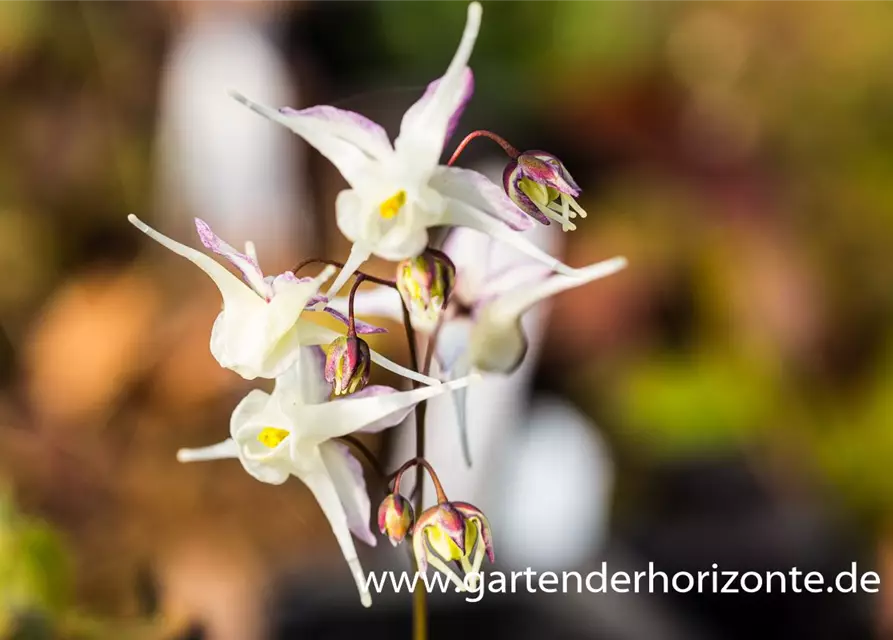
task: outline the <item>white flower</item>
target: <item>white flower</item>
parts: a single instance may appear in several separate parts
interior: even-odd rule
[[[428,244],[428,228],[446,225],[471,227],[509,244],[552,269],[572,275],[576,272],[524,239],[518,231],[530,228],[534,222],[510,200],[501,189],[478,172],[439,164],[442,151],[473,91],[473,74],[467,65],[480,27],[481,5],[475,2],[469,4],[467,21],[459,46],[444,76],[430,84],[422,97],[403,116],[400,132],[393,145],[382,127],[359,114],[326,106],[316,106],[298,111],[287,108],[278,110],[258,104],[237,93],[232,93],[236,99],[258,113],[289,128],[300,136],[336,166],[351,187],[339,194],[336,201],[337,226],[353,244],[346,266],[327,292],[327,298],[337,293],[354,271],[373,254],[388,260],[397,261],[419,255]]]
[[[308,486],[328,519],[355,580],[364,606],[371,605],[371,598],[350,532],[374,547],[376,540],[369,528],[371,506],[360,464],[344,445],[333,439],[359,431],[374,432],[399,424],[419,402],[468,384],[469,378],[403,392],[399,392],[389,387],[371,386],[345,399],[328,401],[329,387],[323,379],[324,356],[320,348],[304,348],[298,362],[277,379],[273,394],[254,389],[241,401],[232,414],[229,439],[205,448],[180,450],[176,456],[182,462],[238,458],[247,472],[260,481],[271,484],[282,484],[292,475]]]
[[[526,261],[495,269],[489,266],[492,240],[473,231],[458,229],[452,231],[443,248],[456,267],[455,285],[450,297],[436,342],[436,360],[444,377],[464,376],[473,370],[500,373],[511,373],[519,366],[527,350],[527,341],[520,324],[521,317],[537,303],[559,293],[617,272],[626,266],[626,258],[616,257],[577,270],[577,275],[571,277],[559,274],[551,274],[542,264]],[[401,320],[400,297],[385,287],[377,287],[356,293],[355,308],[357,313]],[[465,389],[453,394],[465,458],[469,461],[465,408]],[[338,298],[329,303],[336,309],[346,308],[346,299]]]
[[[133,225],[167,248],[191,261],[204,271],[216,284],[223,298],[223,308],[212,328],[210,346],[211,352],[222,366],[233,370],[246,379],[277,377],[296,361],[301,346],[327,344],[342,334],[309,321],[301,316],[305,310],[325,303],[325,298],[318,294],[319,287],[334,274],[334,267],[327,267],[316,278],[298,278],[289,271],[274,277],[263,277],[252,246],[249,242],[244,255],[215,235],[206,223],[196,218],[196,227],[204,246],[225,258],[242,273],[244,281],[207,255],[177,242],[152,229],[131,214],[128,219]],[[402,376],[427,384],[438,384],[436,380],[402,367],[373,351],[370,356],[373,362]],[[357,329],[366,333],[379,331],[370,325],[363,323]],[[342,314],[327,307],[337,317],[344,319]]]

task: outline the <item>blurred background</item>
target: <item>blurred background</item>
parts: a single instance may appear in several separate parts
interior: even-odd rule
[[[882,587],[893,575],[893,10],[890,4],[484,2],[483,28],[472,60],[477,89],[452,144],[473,128],[493,129],[521,148],[543,148],[562,158],[584,190],[581,203],[590,215],[575,233],[549,238],[573,266],[624,253],[631,263],[624,273],[559,297],[532,329],[540,348],[517,381],[504,383],[514,413],[470,420],[488,455],[467,477],[461,465],[440,472],[453,499],[473,500],[493,516],[499,569],[640,569],[650,562],[663,571],[803,569],[833,575],[853,563],[881,574],[880,594],[488,595],[478,604],[433,597],[432,636],[611,639],[893,638],[893,597]],[[231,410],[253,384],[219,368],[207,351],[208,331],[220,305],[216,291],[198,270],[159,249],[127,223],[131,211],[173,237],[197,246],[190,219],[200,215],[232,244],[255,240],[266,272],[276,273],[311,255],[343,260],[348,246],[334,226],[333,201],[344,182],[334,169],[296,137],[244,110],[225,95],[232,86],[263,102],[299,107],[325,103],[362,112],[395,133],[402,113],[447,66],[465,20],[463,3],[360,2],[2,2],[0,11],[0,393],[0,638],[285,638],[410,637],[410,595],[382,593],[371,610],[362,609],[329,527],[308,491],[296,481],[279,488],[257,483],[236,464],[177,465],[175,450],[222,440]],[[406,557],[381,546],[360,552],[366,569],[406,568]],[[498,149],[476,141],[459,164],[500,169]],[[405,364],[406,345],[395,330],[374,344]],[[400,447],[400,431],[366,442],[384,457]]]

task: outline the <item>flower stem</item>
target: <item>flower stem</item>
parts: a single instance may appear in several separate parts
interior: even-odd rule
[[[302,261],[292,268],[291,272],[295,274],[305,267],[311,264],[324,264],[334,266],[343,269],[345,263],[332,260],[316,258],[312,258]],[[358,270],[355,274],[357,276],[375,283],[391,287],[396,289],[396,283],[395,281],[377,277]]]
[[[423,457],[416,457],[403,464],[393,475],[395,479],[393,492],[398,494],[401,477],[403,473],[413,466],[419,467],[423,467],[431,478],[435,487],[438,503],[443,503],[448,502],[445,492],[436,473],[431,465]],[[417,472],[417,483],[421,482],[420,473]]]
[[[474,139],[480,137],[486,137],[492,140],[501,146],[508,156],[514,160],[518,158],[520,152],[502,137],[492,132],[485,130],[479,130],[468,134],[458,146],[447,163],[447,166],[452,166],[464,150],[467,145]]]
[[[356,336],[355,324],[354,303],[356,292],[363,281],[367,279],[366,275],[362,273],[358,273],[350,290],[348,302],[348,336]]]

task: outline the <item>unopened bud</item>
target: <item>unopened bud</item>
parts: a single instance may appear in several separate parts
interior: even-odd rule
[[[413,509],[409,500],[401,495],[392,493],[387,496],[380,505],[378,512],[378,523],[381,533],[387,535],[392,545],[396,546],[403,541],[413,525],[414,519]]]
[[[339,396],[353,393],[365,387],[369,380],[371,365],[370,349],[366,342],[356,336],[346,335],[335,339],[328,347],[325,368],[325,378],[332,386],[334,395]]]
[[[582,218],[586,218],[586,213],[576,201],[581,191],[561,161],[552,154],[542,151],[528,151],[521,154],[506,166],[503,176],[503,183],[506,193],[513,202],[526,213],[543,224],[549,225],[551,220],[561,223],[563,231],[575,230],[577,226],[570,220],[578,215]]]
[[[443,252],[427,248],[421,255],[402,261],[397,268],[397,287],[404,302],[409,309],[412,324],[415,329],[427,333],[433,332],[446,306],[455,283],[456,273],[454,264]]]

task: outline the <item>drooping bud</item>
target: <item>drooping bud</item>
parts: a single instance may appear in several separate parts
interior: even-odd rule
[[[416,330],[429,333],[434,330],[446,306],[455,283],[456,271],[452,261],[442,252],[428,248],[419,256],[402,261],[397,267],[397,287],[404,302],[410,311],[411,323]]]
[[[564,231],[574,230],[577,226],[570,220],[577,216],[585,218],[587,214],[576,201],[581,191],[561,161],[552,154],[542,151],[526,151],[513,160],[506,166],[503,176],[504,189],[511,200],[526,213],[543,224],[549,225],[551,219],[561,224]]]
[[[479,572],[485,554],[492,564],[495,558],[489,522],[481,511],[472,505],[461,502],[442,502],[420,515],[413,529],[413,549],[420,572],[424,572],[429,564],[448,575],[463,590],[467,585],[456,574],[450,566],[450,562],[457,561],[466,575]]]
[[[378,511],[378,523],[381,533],[387,535],[393,546],[397,546],[402,541],[413,526],[414,514],[412,506],[409,500],[400,494],[390,493],[382,502]]]
[[[365,341],[354,335],[347,335],[336,338],[328,347],[324,372],[326,381],[332,385],[334,396],[340,396],[350,394],[364,388],[369,380],[371,365],[371,358],[369,346]]]

